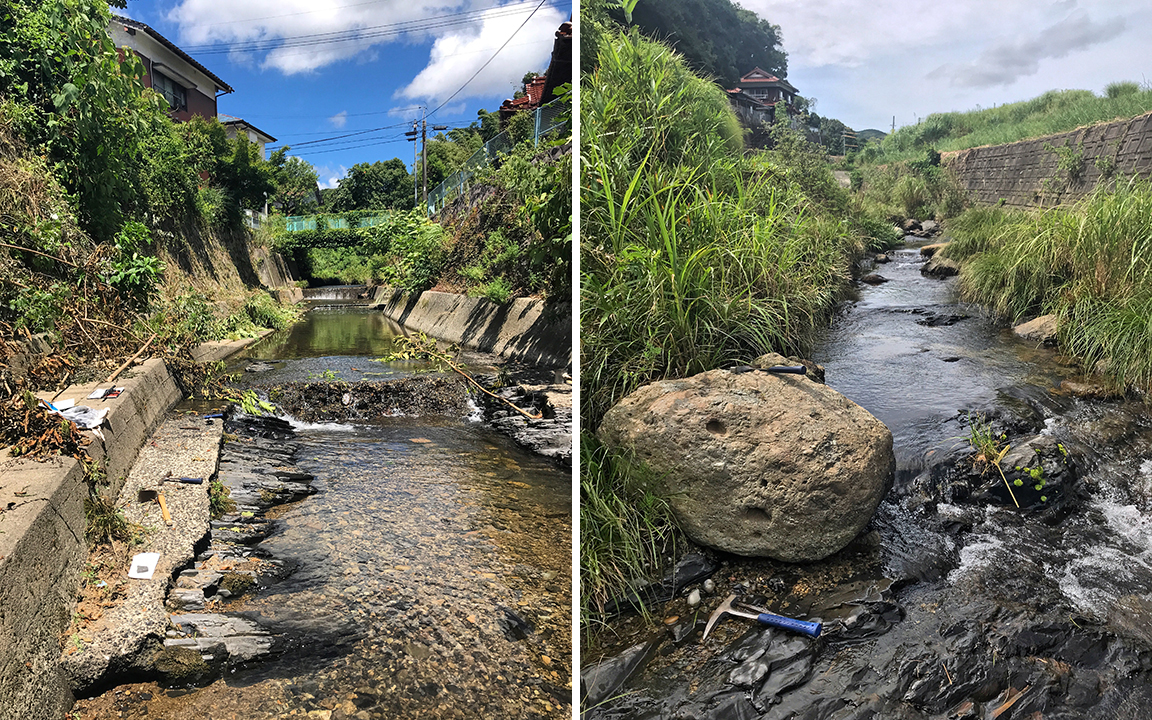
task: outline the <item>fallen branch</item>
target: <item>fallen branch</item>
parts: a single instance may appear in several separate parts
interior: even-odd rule
[[[144,352],[158,335],[157,333],[154,333],[137,352],[124,363],[103,382],[107,383],[111,383]]]
[[[499,396],[483,387],[483,385],[462,370],[451,361],[445,360],[449,367],[469,381],[486,394],[505,403],[529,419],[540,419],[544,416],[540,413],[533,415],[524,410],[507,399]]]
[[[36,250],[6,243],[0,242],[0,247],[3,247],[23,252],[35,254],[75,268],[79,267],[73,263],[55,256],[50,255]]]

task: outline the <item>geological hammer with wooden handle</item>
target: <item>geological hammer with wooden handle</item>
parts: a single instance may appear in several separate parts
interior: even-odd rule
[[[816,639],[821,633],[823,624],[814,622],[804,621],[772,614],[746,604],[735,602],[737,595],[732,594],[713,612],[706,626],[703,639],[706,639],[711,630],[722,616],[729,615],[756,620],[762,624],[801,633]]]

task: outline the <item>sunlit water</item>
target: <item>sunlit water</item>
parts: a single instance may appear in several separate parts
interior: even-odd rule
[[[125,717],[154,716],[264,718],[287,712],[330,712],[355,699],[346,717],[564,717],[570,715],[571,597],[571,486],[569,474],[513,445],[512,441],[469,418],[397,417],[361,424],[297,424],[297,468],[314,476],[319,493],[278,511],[276,531],[256,547],[292,569],[286,578],[269,582],[255,595],[227,602],[215,610],[251,618],[277,635],[281,653],[196,692],[148,690],[149,700],[120,705]],[[419,365],[372,362],[388,351],[400,329],[363,308],[312,310],[299,325],[254,344],[236,366],[241,369],[254,360],[273,361],[275,371],[243,374],[242,383],[252,385],[310,379],[322,383],[329,372],[341,379],[383,379],[411,374]],[[81,717],[113,717],[111,695],[80,704]]]

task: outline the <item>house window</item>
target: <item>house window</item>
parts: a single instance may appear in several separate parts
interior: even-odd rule
[[[171,79],[157,71],[153,71],[153,89],[163,95],[173,110],[187,110],[187,94],[186,89]]]

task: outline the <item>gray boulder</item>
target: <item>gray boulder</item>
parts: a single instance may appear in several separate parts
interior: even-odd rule
[[[788,562],[817,561],[842,549],[865,527],[890,486],[895,466],[891,433],[880,421],[833,389],[802,376],[716,370],[685,379],[657,382],[634,391],[606,414],[598,434],[611,447],[629,449],[652,470],[681,527],[695,542],[745,556],[764,556]]]
[[[928,276],[942,278],[957,275],[960,271],[960,267],[958,263],[950,259],[942,257],[937,253],[931,257],[931,259],[921,267],[921,274]]]
[[[1056,340],[1058,325],[1057,317],[1053,314],[1038,317],[1028,322],[1018,324],[1013,328],[1013,332],[1022,339],[1045,344],[1054,344]]]

